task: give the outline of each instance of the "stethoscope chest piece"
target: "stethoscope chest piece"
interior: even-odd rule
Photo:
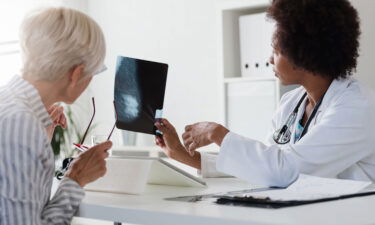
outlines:
[[[275,133],[274,131],[273,137],[274,141],[278,144],[286,144],[290,142],[291,137],[291,133],[290,129],[285,129],[284,131],[282,127],[281,129],[278,129]]]

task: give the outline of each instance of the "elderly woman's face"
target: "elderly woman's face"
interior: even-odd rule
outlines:
[[[275,76],[279,78],[280,82],[284,85],[299,84],[302,77],[301,78],[302,75],[301,70],[297,69],[288,59],[288,58],[284,56],[278,48],[278,47],[274,46],[273,49],[273,53],[269,61],[273,65],[273,70],[275,74]]]
[[[92,75],[85,75],[83,71],[84,71],[84,67],[83,65],[79,65],[73,70],[72,71],[67,78],[68,85],[67,86],[64,90],[65,94],[64,93],[65,98],[63,101],[68,104],[72,104],[84,91],[90,83],[93,77]]]
[[[76,88],[73,89],[72,97],[71,102],[72,103],[81,95],[88,86],[90,83],[92,79],[92,76],[88,75],[88,76],[81,78],[77,83]]]

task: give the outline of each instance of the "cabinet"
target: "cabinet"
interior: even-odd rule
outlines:
[[[218,27],[218,56],[219,61],[218,65],[219,83],[221,110],[221,123],[225,124],[230,130],[250,138],[264,141],[270,128],[272,117],[279,103],[281,96],[285,93],[295,88],[297,86],[285,86],[281,85],[277,78],[270,72],[271,68],[255,70],[250,70],[243,73],[245,64],[243,60],[241,61],[241,54],[243,59],[244,51],[241,52],[241,33],[245,32],[249,35],[259,35],[260,31],[270,29],[271,26],[265,27],[260,27],[255,23],[242,21],[254,17],[264,16],[267,8],[270,4],[268,0],[234,0],[223,2],[217,7]],[[271,56],[271,47],[259,51],[259,56],[262,63],[265,64],[266,56]],[[257,54],[257,45],[251,45],[242,43],[242,47],[249,51],[256,48],[248,54],[253,56]],[[271,38],[272,32],[267,33],[271,36],[259,38],[262,40],[269,40],[269,46]],[[241,31],[240,28],[240,19],[241,20]],[[266,51],[270,51],[268,55]],[[249,26],[244,28],[245,25]]]

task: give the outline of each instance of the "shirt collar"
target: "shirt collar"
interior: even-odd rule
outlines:
[[[48,112],[43,103],[40,95],[37,89],[31,84],[18,75],[15,75],[8,84],[11,91],[18,97],[24,100],[24,103],[31,109],[33,113],[42,123],[44,127],[49,127],[52,123],[52,121]]]
[[[346,88],[353,82],[353,78],[349,77],[350,78],[342,78],[333,80],[331,84],[325,94],[323,100],[319,109],[319,111],[324,111],[332,101],[337,94],[337,93],[341,92]]]

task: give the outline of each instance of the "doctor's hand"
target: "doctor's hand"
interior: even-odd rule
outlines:
[[[222,141],[229,130],[219,124],[212,122],[199,122],[201,123],[196,123],[185,127],[185,133],[182,135],[185,148],[190,152],[194,152],[198,148],[209,145],[209,144],[214,143],[218,144],[220,146]]]
[[[56,126],[60,126],[64,129],[66,128],[67,124],[66,118],[64,113],[64,109],[63,107],[58,105],[59,104],[54,104],[48,109],[47,110],[48,114],[49,114],[52,121],[52,124],[46,128],[49,140],[51,141],[52,139],[53,134],[56,127]]]
[[[106,162],[105,160],[109,155],[107,151],[112,147],[112,141],[107,141],[92,147],[79,155],[76,159],[74,159],[65,175],[67,177],[75,181],[82,187],[91,182],[92,182],[105,175],[106,171]]]
[[[162,148],[168,157],[190,166],[197,169],[201,169],[201,161],[200,154],[196,154],[193,156],[188,153],[185,148],[181,143],[175,128],[169,121],[165,119],[160,119],[162,120],[154,124],[159,131],[163,132],[163,136],[156,136],[155,139],[156,145]]]
[[[159,131],[163,132],[163,136],[156,136],[155,138],[155,144],[162,148],[168,157],[174,159],[178,158],[181,154],[181,153],[186,152],[184,147],[181,143],[175,128],[167,119],[161,119],[159,122],[155,123],[155,125]]]

